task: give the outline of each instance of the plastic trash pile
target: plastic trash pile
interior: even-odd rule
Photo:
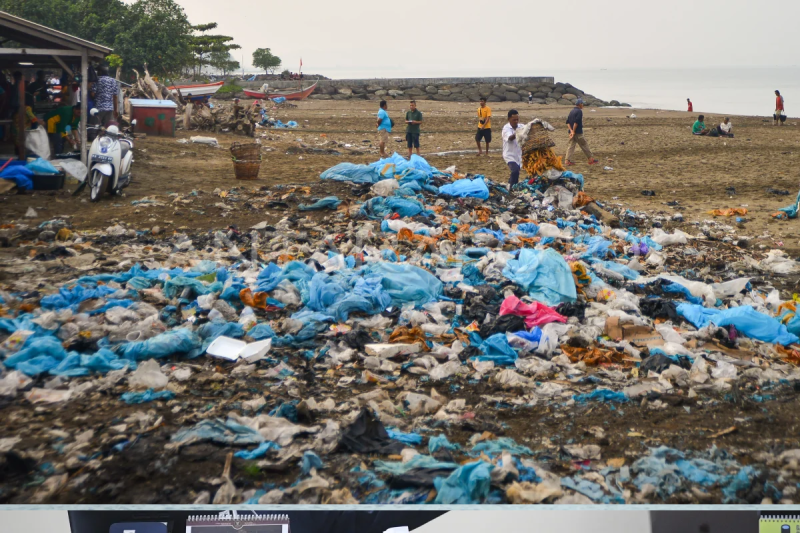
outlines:
[[[145,486],[151,502],[208,503],[726,503],[795,502],[800,478],[800,448],[782,424],[795,419],[800,377],[798,298],[785,290],[800,265],[777,250],[740,249],[734,229],[713,221],[666,232],[661,221],[622,209],[615,230],[575,206],[584,186],[581,175],[553,170],[512,192],[488,178],[438,170],[417,155],[408,160],[396,155],[368,166],[343,163],[323,172],[321,179],[353,184],[362,194],[346,201],[332,195],[304,205],[273,225],[162,237],[113,226],[101,234],[69,231],[62,222],[27,232],[67,231],[51,251],[29,258],[37,238],[19,241],[23,255],[3,261],[0,297],[0,410],[6,423],[0,442],[4,474],[0,494],[9,503],[73,501],[128,502],[133,487]],[[230,476],[217,477],[228,454],[234,455]]]

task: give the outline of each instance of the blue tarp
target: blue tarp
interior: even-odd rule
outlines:
[[[12,160],[9,164],[0,174],[0,179],[6,179],[14,182],[19,189],[26,190],[33,190],[33,185],[32,178],[34,173],[29,169],[26,166],[25,162]],[[7,160],[0,160],[0,166],[6,163]]]
[[[503,270],[503,275],[516,283],[527,292],[533,299],[552,307],[562,303],[574,302],[577,297],[575,285],[570,267],[559,253],[552,249],[538,250],[524,248],[520,250],[518,259],[509,260]]]
[[[443,186],[439,187],[439,195],[457,197],[472,197],[487,200],[489,197],[489,190],[482,175],[472,180],[465,178]]]
[[[776,319],[756,311],[752,306],[742,306],[724,310],[711,309],[695,304],[680,303],[677,307],[677,312],[696,327],[701,328],[711,323],[721,327],[732,325],[740,332],[749,337],[766,342],[788,345],[799,341],[798,336],[788,332],[787,328]]]
[[[327,209],[336,209],[341,203],[337,196],[330,196],[319,200],[311,205],[299,204],[298,208],[302,211],[316,210]]]
[[[442,294],[443,286],[442,282],[429,272],[413,265],[401,263],[375,262],[364,268],[365,272],[380,278],[383,288],[390,296],[394,305],[402,305],[410,303],[421,305],[437,300]]]

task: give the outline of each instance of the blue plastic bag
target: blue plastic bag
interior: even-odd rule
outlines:
[[[49,175],[58,174],[61,172],[48,161],[40,157],[39,157],[25,166],[35,174],[42,174]]]
[[[433,483],[438,493],[433,503],[446,505],[461,504],[478,504],[483,502],[489,494],[491,479],[491,472],[495,466],[481,460],[458,467],[448,478],[436,478]]]
[[[230,418],[224,422],[220,419],[210,420],[206,419],[201,421],[191,428],[184,428],[180,430],[171,437],[172,442],[187,445],[208,440],[221,444],[230,445],[237,445],[260,444],[266,440],[258,431],[243,425]]]
[[[441,296],[443,288],[442,282],[432,274],[418,267],[405,263],[398,263],[376,262],[367,266],[365,270],[371,275],[378,276],[381,280],[382,287],[391,297],[392,304],[401,306],[408,303],[412,303],[416,305],[422,305],[436,300]]]
[[[561,303],[568,303],[576,301],[577,295],[574,281],[570,267],[559,253],[552,249],[538,250],[524,248],[520,250],[518,259],[509,260],[503,270],[503,275],[518,284],[534,299],[549,306],[553,307]]]
[[[577,402],[582,403],[589,401],[612,402],[623,403],[629,401],[629,400],[625,393],[621,392],[617,392],[607,389],[597,389],[590,393],[579,395],[573,395],[573,399]]]
[[[262,340],[268,338],[272,338],[276,336],[276,334],[269,324],[261,323],[254,326],[247,332],[247,336],[257,341]]]
[[[148,389],[147,391],[141,392],[129,392],[125,393],[121,396],[121,400],[128,404],[137,404],[148,403],[152,401],[159,400],[167,401],[173,399],[175,395],[172,391],[162,391],[156,392],[152,389]]]
[[[700,305],[682,303],[677,306],[677,312],[696,327],[701,328],[713,322],[718,327],[733,325],[740,332],[745,335],[762,341],[784,345],[788,345],[799,341],[798,336],[789,332],[784,324],[782,324],[776,319],[758,312],[751,306],[743,306],[722,310],[706,308]]]
[[[336,196],[330,196],[319,200],[314,203],[309,205],[303,204],[299,204],[298,208],[302,211],[316,210],[327,209],[336,209],[340,205],[342,201]]]
[[[513,365],[516,361],[518,356],[515,350],[510,346],[505,333],[496,333],[484,341],[479,347],[480,351],[485,355],[475,357],[480,361],[492,361],[497,365]]]
[[[439,187],[439,195],[443,196],[460,197],[458,198],[471,197],[486,200],[489,198],[489,190],[483,178],[477,177],[472,180],[465,178],[443,186]]]
[[[428,444],[428,449],[430,454],[434,453],[441,449],[452,451],[456,451],[460,449],[460,445],[456,443],[450,443],[446,435],[442,434],[430,438]]]
[[[103,298],[118,291],[117,290],[105,285],[93,289],[84,287],[83,285],[78,284],[71,289],[67,288],[61,288],[58,293],[43,297],[40,303],[43,309],[50,310],[60,310],[69,308],[76,312],[80,303],[88,299]]]
[[[364,165],[358,165],[350,163],[341,163],[322,172],[320,178],[324,180],[330,179],[336,181],[347,181],[355,183],[375,183],[384,179],[375,168]]]
[[[45,336],[43,337],[30,337],[19,351],[7,358],[3,363],[8,368],[12,368],[17,369],[19,364],[31,361],[41,356],[51,358],[53,362],[42,359],[34,363],[34,366],[23,367],[30,372],[34,371],[37,373],[27,375],[36,375],[48,371],[53,368],[68,355],[63,347],[60,340],[52,336]]]
[[[185,354],[189,357],[195,357],[201,354],[202,341],[197,334],[185,328],[178,328],[166,332],[144,341],[133,342],[119,346],[116,350],[122,358],[138,361],[153,358],[160,358],[175,354]]]
[[[273,442],[267,441],[261,443],[257,448],[247,451],[240,451],[235,453],[234,456],[242,459],[251,460],[260,458],[266,455],[271,450],[279,450],[280,446]]]

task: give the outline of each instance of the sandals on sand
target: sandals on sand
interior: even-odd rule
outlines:
[[[566,166],[573,166],[575,163],[569,160],[568,159],[565,163]]]
[[[593,158],[587,163],[590,165],[598,164],[599,162],[598,160]]]

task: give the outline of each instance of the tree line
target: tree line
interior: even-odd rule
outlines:
[[[123,72],[141,71],[146,63],[151,73],[166,77],[184,74],[197,75],[207,66],[228,74],[242,67],[230,52],[241,48],[232,37],[211,33],[217,27],[216,23],[191,25],[182,7],[173,0],[140,0],[127,4],[120,0],[0,0],[0,10],[81,38],[113,48],[115,54],[109,57],[109,66],[121,68]],[[253,53],[253,65],[272,73],[281,66],[281,59],[272,54],[269,48],[260,48]]]

